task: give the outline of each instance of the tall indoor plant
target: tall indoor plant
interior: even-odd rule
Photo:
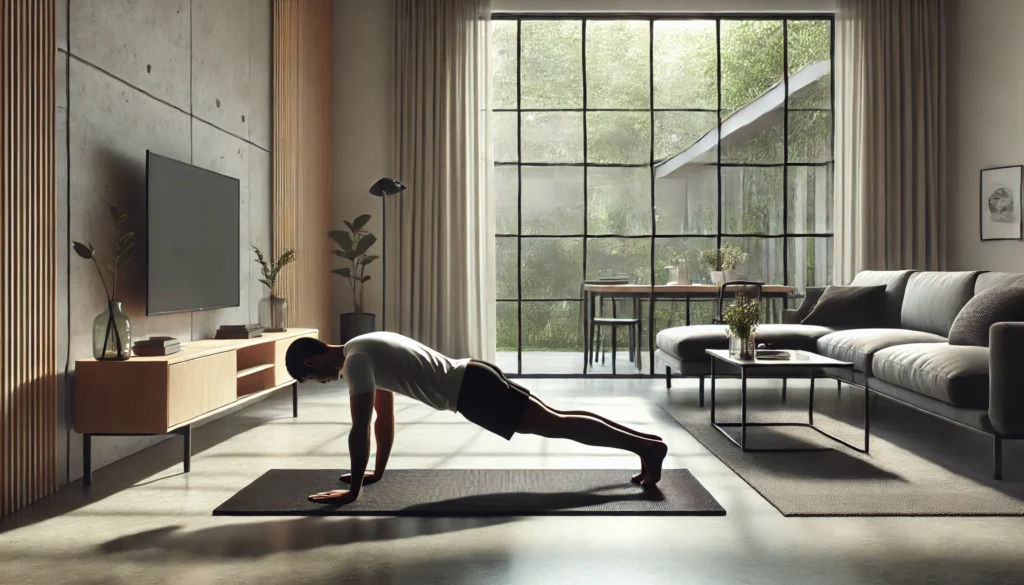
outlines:
[[[340,329],[341,343],[346,343],[356,336],[375,331],[375,315],[364,313],[364,284],[372,278],[365,274],[365,267],[380,257],[373,255],[368,255],[368,251],[377,241],[376,237],[365,229],[371,217],[368,213],[350,222],[345,220],[346,230],[333,230],[327,234],[337,246],[332,253],[351,264],[331,271],[348,280],[351,288],[353,303],[353,312],[343,313],[340,318]]]
[[[288,307],[287,300],[276,295],[276,285],[281,269],[295,260],[295,254],[293,250],[285,249],[275,262],[272,255],[268,263],[259,248],[250,244],[256,256],[256,261],[261,266],[262,278],[258,281],[268,288],[270,296],[259,300],[259,324],[265,331],[272,332],[286,331],[288,325]]]
[[[121,228],[130,215],[121,212],[112,205],[109,209],[114,228],[114,253],[104,261],[104,266],[112,276],[112,289],[108,287],[93,244],[73,241],[73,248],[80,257],[93,262],[101,279],[107,299],[107,308],[94,319],[93,328],[93,356],[99,360],[128,360],[131,354],[131,334],[130,320],[122,310],[121,302],[117,298],[117,289],[119,270],[125,266],[132,258],[134,232],[129,230],[122,233]]]

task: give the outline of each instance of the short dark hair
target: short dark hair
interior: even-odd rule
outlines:
[[[317,339],[309,337],[300,337],[291,343],[286,353],[285,361],[287,370],[292,378],[298,381],[303,381],[305,377],[313,373],[313,369],[304,363],[306,359],[327,353],[329,348],[326,344]]]

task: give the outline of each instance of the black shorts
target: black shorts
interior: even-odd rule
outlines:
[[[473,423],[508,440],[512,437],[522,421],[530,394],[527,390],[510,383],[496,366],[472,359],[466,367],[457,403],[457,412]]]

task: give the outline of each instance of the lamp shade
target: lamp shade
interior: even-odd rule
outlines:
[[[393,195],[405,190],[407,188],[403,184],[396,180],[389,178],[381,178],[370,187],[369,192],[372,196],[383,197],[389,195]]]

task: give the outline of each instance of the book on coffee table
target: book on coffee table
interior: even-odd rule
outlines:
[[[756,350],[755,358],[759,360],[786,360],[793,359],[792,351],[784,350],[764,349]]]

